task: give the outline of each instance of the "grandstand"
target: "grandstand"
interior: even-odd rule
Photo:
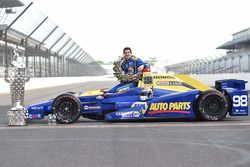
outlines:
[[[69,76],[103,75],[104,75],[104,70],[86,51],[54,23],[47,16],[42,13],[28,0],[1,0],[0,3],[0,76],[3,76],[4,69],[9,65],[12,60],[14,49],[19,49],[20,54],[24,55],[26,64],[32,77],[46,77]]]
[[[250,28],[232,34],[233,39],[218,47],[216,48],[218,49],[222,49],[226,50],[226,54],[218,57],[210,57],[199,59],[192,60],[179,63],[167,66],[165,68],[167,72],[171,71],[176,73],[191,74],[203,74],[226,73],[233,73],[246,72],[250,72]]]

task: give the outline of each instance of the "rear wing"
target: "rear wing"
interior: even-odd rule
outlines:
[[[243,80],[231,79],[226,79],[224,80],[219,80],[215,81],[215,88],[220,91],[222,91],[222,89],[229,88],[231,88],[239,90],[245,90],[246,88],[246,86],[245,86],[248,81]]]
[[[229,114],[232,116],[247,116],[248,114],[248,92],[246,89],[246,84],[248,81],[233,79],[229,79],[225,80],[219,80],[215,82],[215,88],[225,94],[227,99],[229,103]]]

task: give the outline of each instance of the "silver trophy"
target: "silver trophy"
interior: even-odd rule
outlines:
[[[12,108],[8,112],[7,110],[8,122],[9,120],[8,125],[11,126],[23,126],[27,124],[26,121],[27,116],[28,118],[28,112],[25,107],[23,107],[24,98],[25,82],[28,82],[30,78],[27,74],[28,74],[24,61],[23,57],[22,55],[21,57],[17,50],[12,51],[14,52],[13,60],[10,65],[6,68],[5,73],[5,81],[9,83],[10,83],[10,90],[11,96]]]

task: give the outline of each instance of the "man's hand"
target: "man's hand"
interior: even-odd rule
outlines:
[[[145,65],[142,65],[138,67],[138,72],[141,72],[143,70],[144,66]]]
[[[138,74],[136,74],[130,75],[127,74],[123,75],[123,80],[125,81],[129,81],[130,82],[138,78]]]
[[[136,74],[132,74],[134,75],[129,75],[129,78],[130,80],[134,80],[136,78]]]

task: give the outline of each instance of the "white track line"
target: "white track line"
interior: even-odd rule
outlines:
[[[125,123],[120,123],[98,124],[93,125],[79,124],[65,125],[59,124],[54,126],[42,125],[30,125],[21,127],[17,126],[4,126],[0,127],[0,130],[13,129],[61,129],[80,128],[148,128],[167,127],[214,127],[233,126],[250,126],[250,122],[225,122],[221,123],[217,122],[212,122],[210,123],[142,123],[129,123],[123,124]]]

